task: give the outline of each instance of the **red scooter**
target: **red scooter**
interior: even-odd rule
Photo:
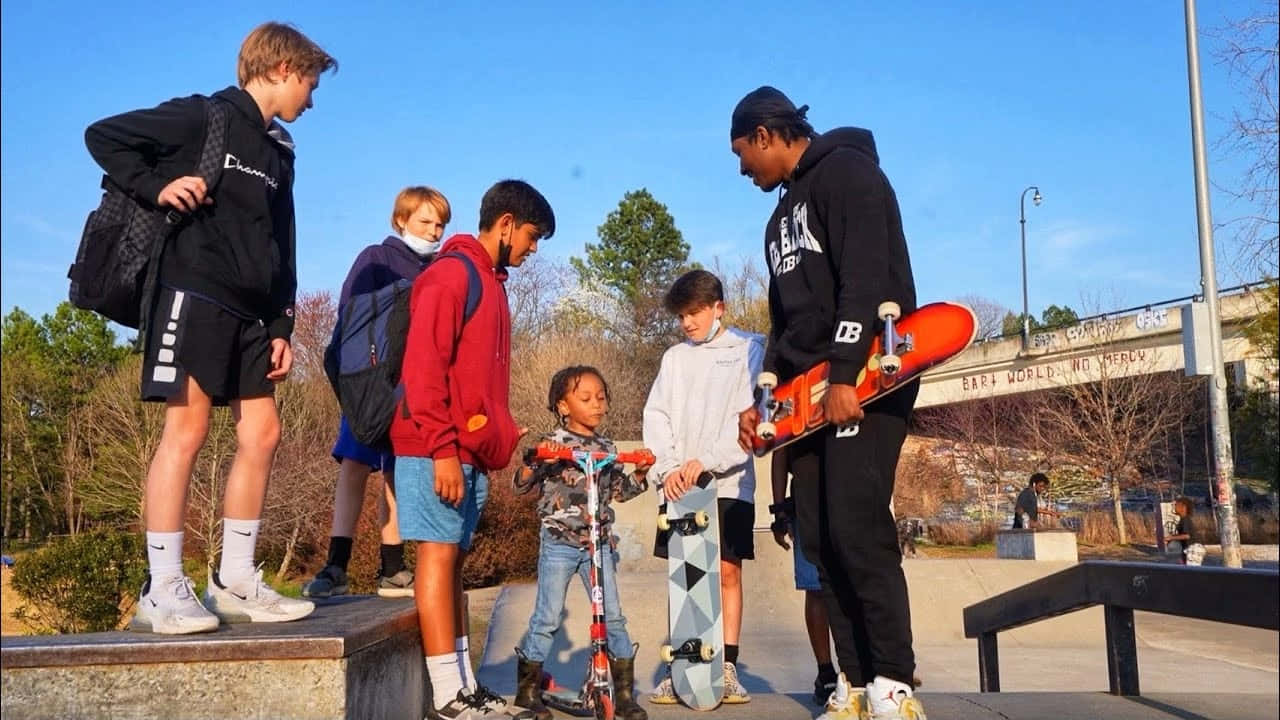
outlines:
[[[592,569],[590,575],[590,596],[592,609],[591,636],[591,654],[585,679],[580,689],[576,691],[557,684],[549,673],[544,673],[542,684],[542,700],[547,706],[578,717],[594,717],[600,720],[614,720],[614,690],[609,661],[602,575],[603,550],[599,523],[601,506],[597,477],[601,470],[615,462],[652,465],[654,456],[646,451],[619,453],[590,452],[568,449],[554,451],[539,447],[529,454],[536,460],[556,459],[573,461],[583,470],[586,482],[591,523],[591,547]]]

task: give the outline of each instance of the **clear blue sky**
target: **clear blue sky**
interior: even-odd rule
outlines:
[[[356,251],[387,234],[391,201],[401,186],[423,183],[442,189],[454,206],[449,232],[475,230],[480,195],[496,179],[521,176],[542,190],[557,211],[558,233],[540,251],[560,258],[578,254],[625,192],[644,186],[667,205],[699,261],[761,259],[763,225],[776,201],[740,177],[727,139],[730,110],[745,92],[768,83],[811,106],[809,118],[819,130],[853,124],[874,130],[885,170],[898,192],[921,300],[976,294],[1021,308],[1018,197],[1030,183],[1041,186],[1046,203],[1026,211],[1032,312],[1053,303],[1110,309],[1196,293],[1199,279],[1182,3],[1175,0],[1080,0],[1064,3],[1000,2],[555,3],[221,3],[199,6],[122,3],[5,2],[2,7],[1,306],[41,315],[66,297],[66,275],[86,213],[97,203],[99,173],[83,146],[83,129],[99,117],[233,84],[238,45],[251,27],[269,18],[293,22],[339,59],[340,71],[324,77],[312,110],[290,128],[296,141],[299,287],[338,289]],[[1211,53],[1215,41],[1201,37],[1208,139],[1218,138],[1237,98]],[[1202,0],[1201,31],[1247,14],[1256,2]],[[1231,237],[1218,234],[1221,284],[1252,280],[1232,269]],[[1211,179],[1229,184],[1241,162],[1212,152]],[[1215,221],[1239,213],[1214,192]]]

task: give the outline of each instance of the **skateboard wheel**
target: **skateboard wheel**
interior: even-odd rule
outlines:
[[[704,528],[708,526],[709,522],[709,514],[705,511],[697,511],[694,516],[694,523],[699,528]]]
[[[895,375],[901,368],[901,359],[895,354],[885,354],[880,357],[879,362],[880,368],[882,373],[890,375]]]
[[[879,304],[877,311],[877,316],[883,320],[888,319],[896,320],[902,315],[898,303],[891,301],[887,301]]]
[[[710,662],[715,654],[715,649],[708,645],[703,645],[700,649],[700,657],[703,662]]]
[[[674,649],[669,645],[663,645],[660,649],[659,654],[662,661],[668,663],[673,662],[675,658]]]
[[[661,530],[665,531],[670,529],[670,524],[668,516],[666,513],[660,513],[657,518],[657,527]]]
[[[778,383],[777,375],[772,372],[764,371],[758,374],[756,382],[757,387],[763,389],[771,389],[776,387]]]
[[[773,422],[764,421],[758,424],[756,428],[756,435],[766,441],[771,441],[776,435],[776,428]]]

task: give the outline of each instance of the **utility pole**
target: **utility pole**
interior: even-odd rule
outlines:
[[[1229,423],[1226,380],[1221,341],[1221,319],[1219,307],[1205,145],[1195,0],[1184,0],[1189,87],[1201,275],[1201,284],[1210,320],[1210,343],[1213,372],[1209,382],[1208,399],[1213,461],[1216,512],[1224,565],[1235,568],[1242,567],[1239,532],[1235,513],[1234,472]]]

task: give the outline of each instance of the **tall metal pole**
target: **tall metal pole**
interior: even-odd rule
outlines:
[[[1228,567],[1241,567],[1240,538],[1236,520],[1233,483],[1234,471],[1230,437],[1226,381],[1221,340],[1221,318],[1219,309],[1204,133],[1195,0],[1184,0],[1195,184],[1202,289],[1210,319],[1210,341],[1213,370],[1208,390],[1210,427],[1212,439],[1216,511],[1224,564]]]
[[[1033,202],[1038,206],[1041,196],[1037,186],[1029,186],[1021,193],[1020,204],[1021,246],[1022,266],[1022,288],[1023,304],[1021,345],[1023,354],[1027,352],[1029,345],[1029,338],[1030,326],[1028,306],[1026,249],[1026,235],[1025,202],[1027,192],[1034,190]]]

